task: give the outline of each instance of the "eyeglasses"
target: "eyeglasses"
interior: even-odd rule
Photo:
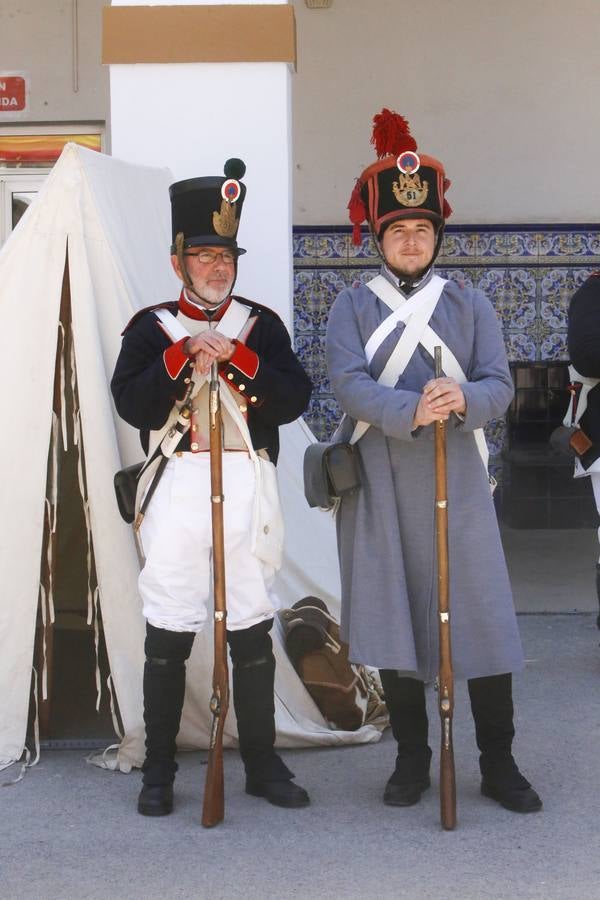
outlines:
[[[216,252],[208,250],[202,250],[196,253],[187,252],[183,254],[186,257],[190,257],[196,259],[203,264],[214,264],[220,257],[225,265],[232,265],[235,263],[237,256],[232,250],[225,250],[220,252]]]

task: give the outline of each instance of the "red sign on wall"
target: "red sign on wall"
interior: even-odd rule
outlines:
[[[25,109],[26,101],[26,86],[25,79],[20,76],[5,76],[0,74],[0,113],[4,112],[13,113]]]

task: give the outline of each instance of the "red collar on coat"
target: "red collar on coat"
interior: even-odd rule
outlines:
[[[207,315],[203,308],[191,302],[187,299],[182,289],[178,303],[178,307],[182,314],[194,320],[209,321],[218,321],[223,317],[231,302],[231,297],[227,298],[215,312],[212,316]]]

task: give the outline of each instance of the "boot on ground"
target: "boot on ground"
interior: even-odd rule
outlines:
[[[527,813],[540,811],[543,804],[538,794],[519,770],[512,756],[509,755],[503,758],[487,760],[485,756],[480,757],[480,767],[482,775],[481,788],[482,795],[494,800],[507,810],[519,813]]]
[[[397,756],[395,770],[385,786],[383,798],[385,805],[406,807],[413,806],[420,801],[422,793],[430,787],[430,779],[429,770],[431,758],[431,749],[427,746],[418,754],[409,758]]]
[[[291,780],[295,777],[275,751],[275,716],[274,693],[275,663],[269,632],[272,626],[271,619],[245,629],[227,632],[232,662],[233,702],[237,720],[240,751],[246,774],[246,794],[266,799],[270,804],[284,808],[299,808],[307,806],[310,802],[308,792]]]

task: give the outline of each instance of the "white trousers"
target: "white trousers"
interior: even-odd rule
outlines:
[[[171,631],[200,631],[213,611],[211,494],[209,453],[184,453],[169,460],[139,530],[146,560],[138,581],[144,616],[151,625]],[[224,452],[223,457],[225,575],[228,631],[247,628],[274,616],[275,604],[268,592],[276,573],[250,553],[250,537],[255,486],[254,464],[245,452]]]

